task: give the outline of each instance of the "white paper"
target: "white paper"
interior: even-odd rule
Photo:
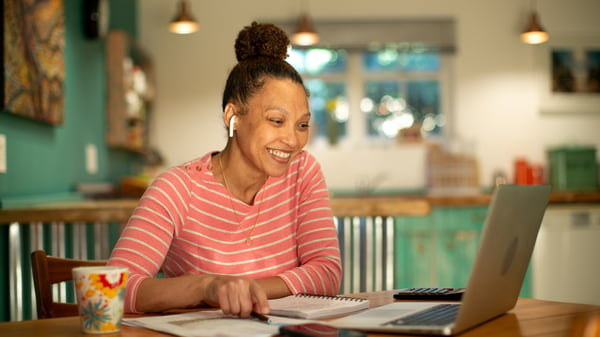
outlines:
[[[224,315],[221,310],[210,310],[208,311],[198,311],[179,314],[133,318],[123,318],[123,324],[131,326],[140,327],[169,333],[175,335],[185,337],[240,337],[244,336],[253,337],[267,337],[279,334],[279,327],[285,325],[300,324],[315,321],[271,316],[267,316],[271,319],[270,323],[263,322],[252,318],[245,319],[234,317]]]

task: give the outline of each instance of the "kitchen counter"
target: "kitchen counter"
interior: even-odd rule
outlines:
[[[407,195],[393,195],[381,196],[377,195],[357,196],[332,196],[331,204],[334,215],[339,216],[382,216],[405,215],[427,215],[434,206],[454,207],[486,205],[490,202],[491,194],[456,196],[431,196],[419,194]],[[15,222],[50,221],[64,221],[68,222],[87,221],[126,221],[137,204],[137,199],[116,199],[114,200],[92,200],[64,203],[47,203],[24,208],[0,209],[0,225]],[[600,190],[585,192],[552,192],[550,199],[550,204],[600,204]]]
[[[431,206],[458,206],[488,205],[491,199],[491,194],[487,193],[481,193],[470,195],[455,195],[441,196],[421,194],[376,195],[378,194],[357,196],[347,195],[337,195],[332,197],[332,204],[349,206],[351,204],[360,202],[365,203],[378,202],[392,200],[399,202],[412,202],[416,200],[426,201]],[[600,189],[593,191],[569,192],[565,191],[557,192],[552,192],[549,203],[554,204],[577,203],[588,203],[595,204],[600,203]],[[355,206],[360,207],[360,205]]]
[[[427,200],[432,206],[459,206],[482,205],[486,205],[490,202],[491,194],[477,194],[479,195],[459,196],[420,196]],[[595,204],[600,203],[600,190],[595,191],[577,192],[553,192],[550,197],[549,203],[552,204],[579,203],[590,203]]]

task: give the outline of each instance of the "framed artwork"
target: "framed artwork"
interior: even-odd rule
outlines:
[[[540,103],[541,111],[545,113],[600,113],[600,37],[578,38],[556,38],[552,37],[546,45],[540,47],[539,51],[538,64],[540,95]]]
[[[63,86],[65,69],[63,53],[64,49],[64,33],[65,29],[63,0],[34,0],[30,1],[14,0],[2,0],[2,23],[3,27],[2,42],[3,65],[2,70],[2,85],[0,107],[2,111],[35,120],[54,125],[62,124],[64,117],[64,90]]]

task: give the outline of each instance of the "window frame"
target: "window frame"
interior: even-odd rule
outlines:
[[[316,79],[326,82],[345,82],[349,107],[349,119],[346,125],[346,136],[339,139],[336,144],[331,145],[322,137],[315,135],[310,139],[310,145],[330,147],[381,146],[387,146],[403,143],[395,139],[369,136],[364,115],[360,109],[360,102],[364,95],[364,87],[366,81],[381,80],[406,81],[411,80],[437,80],[439,84],[440,96],[440,113],[444,122],[443,128],[440,135],[423,138],[423,141],[434,140],[438,141],[453,133],[452,128],[452,77],[454,65],[453,53],[438,52],[440,60],[439,70],[435,73],[427,72],[382,72],[376,73],[363,71],[363,49],[345,49],[348,56],[347,63],[347,71],[343,73],[330,73],[318,74],[302,73],[303,81]]]

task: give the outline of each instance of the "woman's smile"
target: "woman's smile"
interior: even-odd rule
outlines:
[[[273,149],[268,149],[268,151],[272,156],[276,160],[283,163],[287,163],[288,162],[291,155],[291,152]]]

